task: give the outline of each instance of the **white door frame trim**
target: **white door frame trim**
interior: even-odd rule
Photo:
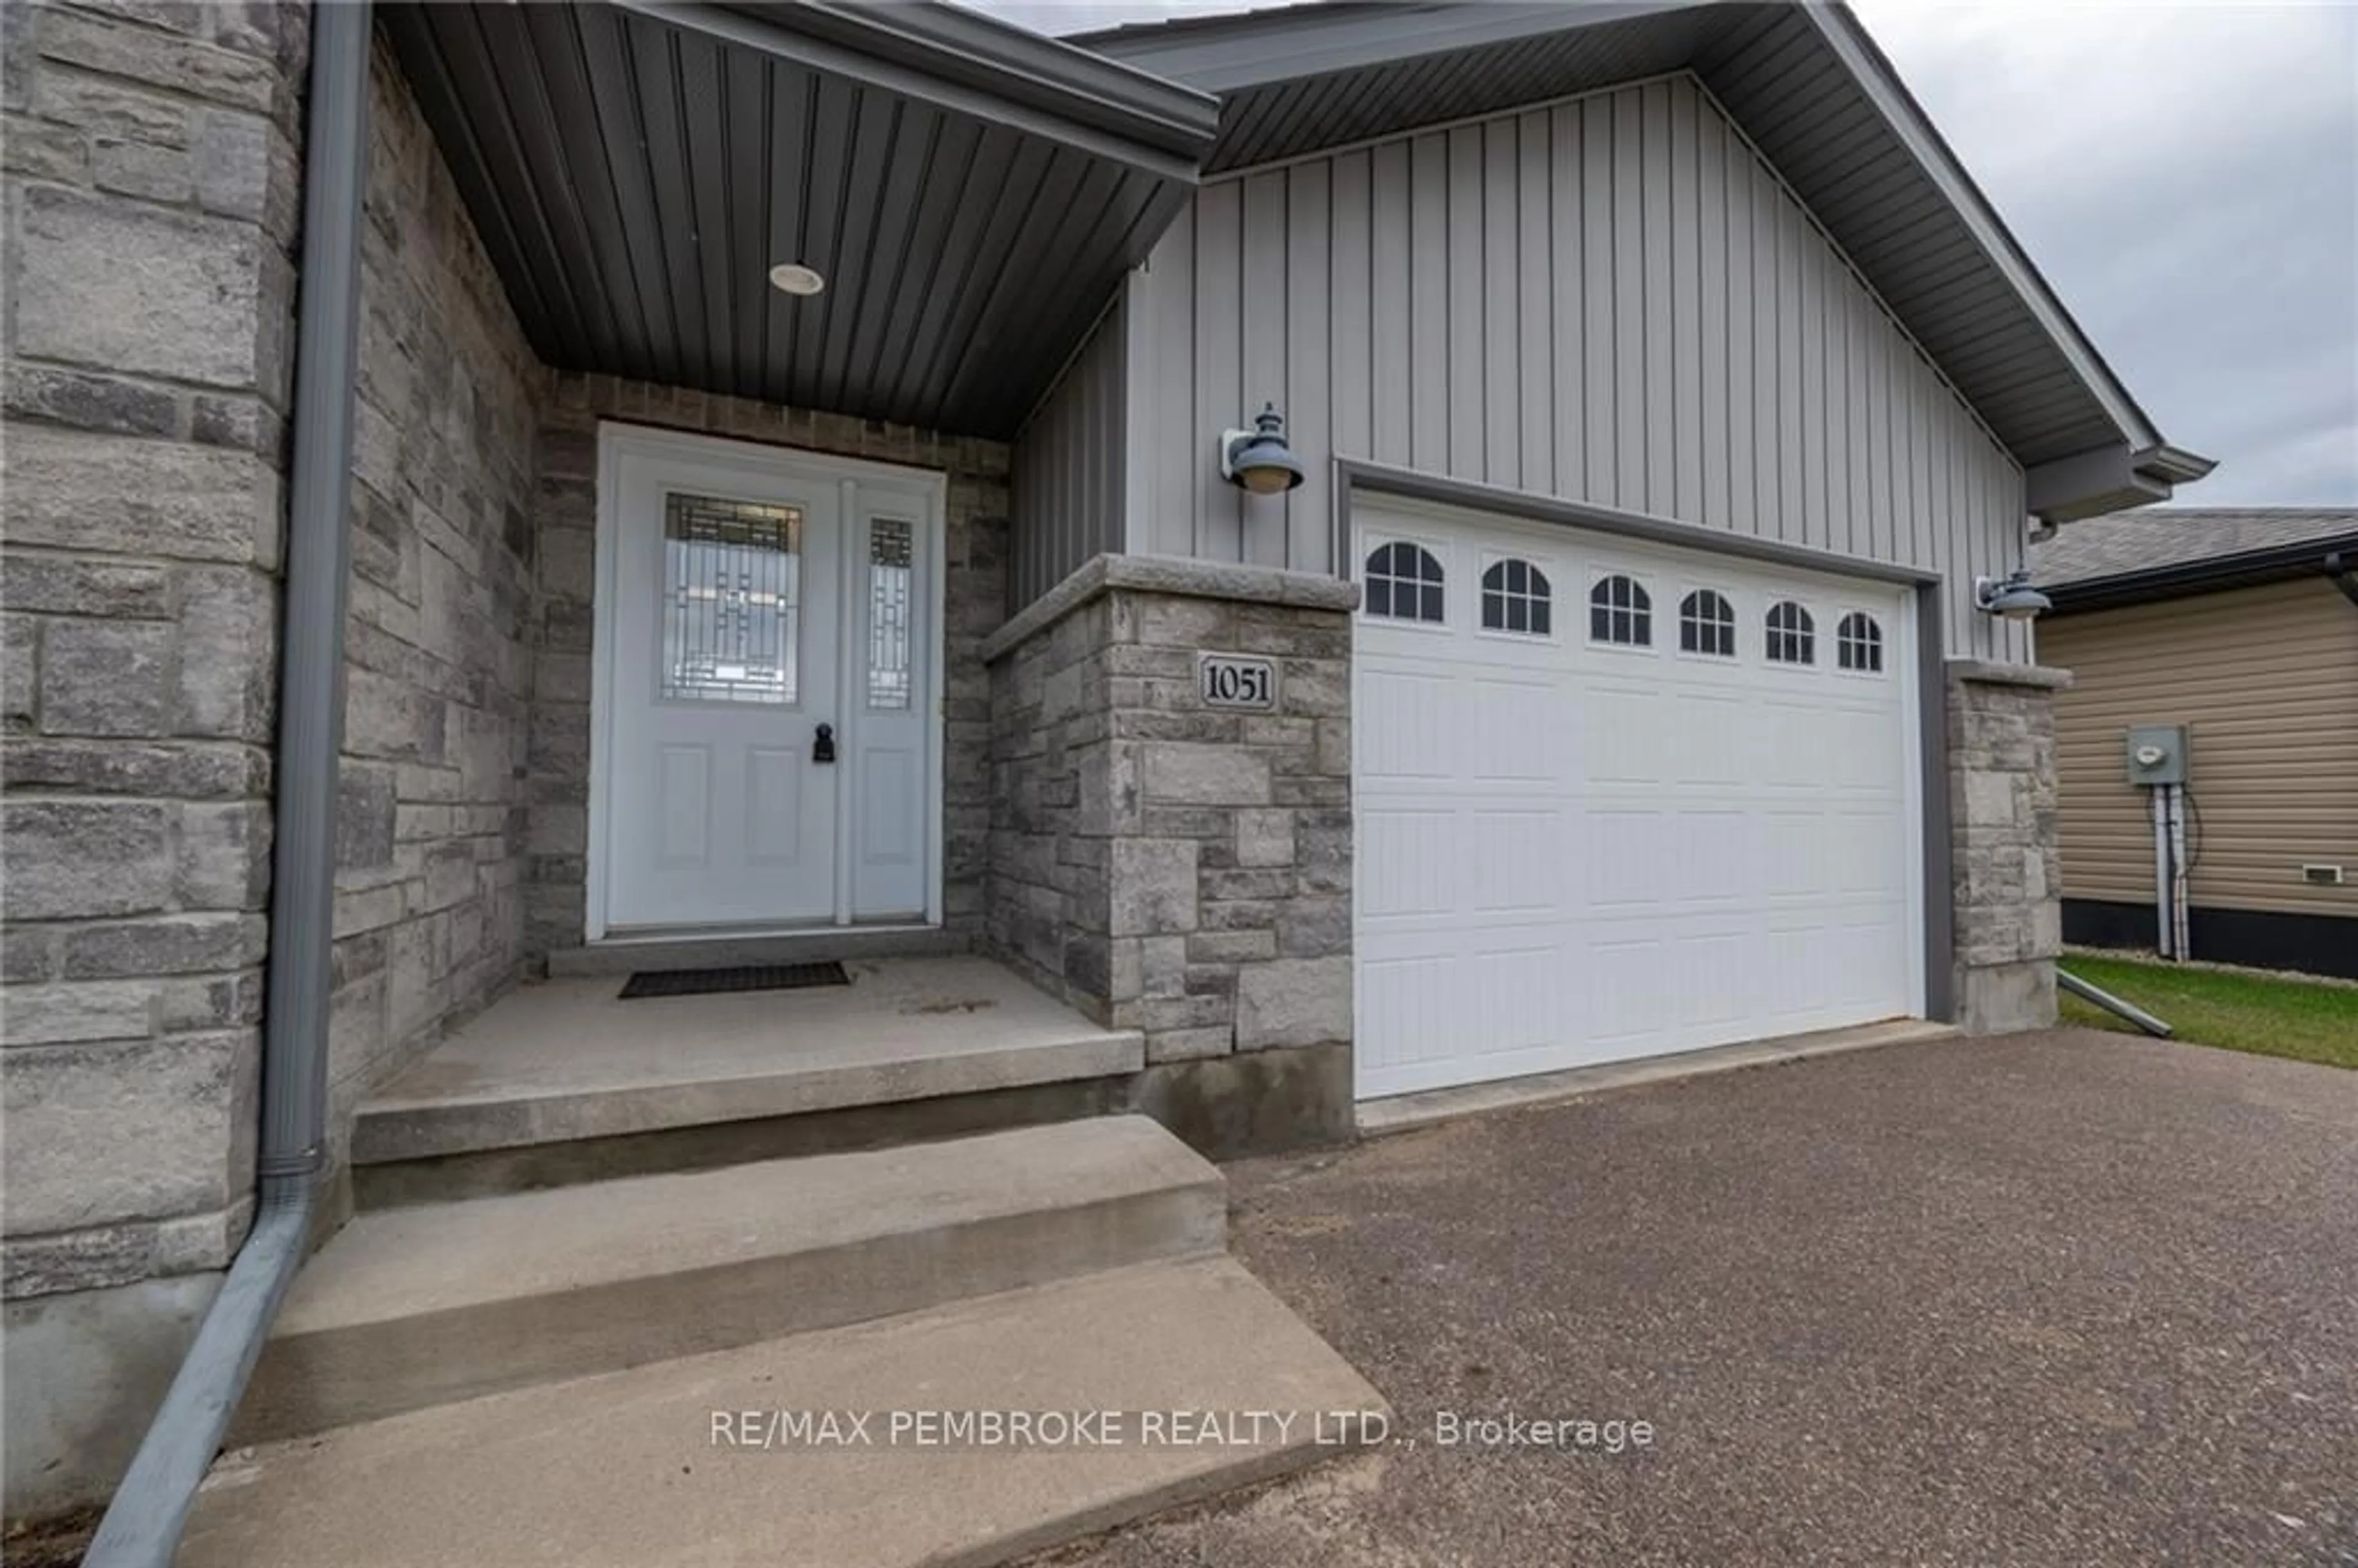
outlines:
[[[617,599],[619,469],[624,455],[752,463],[804,482],[840,486],[842,536],[848,541],[858,535],[858,500],[863,486],[909,499],[921,518],[925,602],[923,645],[911,651],[927,682],[918,700],[930,719],[925,725],[925,926],[937,928],[944,921],[946,587],[946,474],[939,470],[602,419],[599,424],[591,631],[591,690],[587,813],[585,943],[641,940],[662,934],[643,926],[611,932],[606,873],[615,675],[611,616]],[[838,847],[832,920],[838,926],[850,925],[851,870],[845,856],[853,827],[847,796],[851,768],[836,769]],[[851,757],[860,709],[855,701],[855,660],[838,659],[838,756]],[[849,611],[855,566],[847,544],[834,590]]]

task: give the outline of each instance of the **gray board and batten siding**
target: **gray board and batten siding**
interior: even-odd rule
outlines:
[[[1023,520],[1011,527],[1010,614],[1036,600],[1090,557],[1125,552],[1124,498],[1130,445],[1125,290],[1095,325],[1028,421],[1010,453],[1011,516]]]
[[[1015,460],[1013,604],[1025,604],[1098,550],[1193,557],[1351,575],[1335,557],[1336,457],[1676,521],[1943,575],[1950,654],[2021,662],[2031,657],[2028,633],[1973,611],[1972,578],[2012,568],[2026,528],[2022,470],[1704,88],[1682,72],[1447,127],[1406,134],[1208,179],[1168,231],[1019,437]],[[1282,501],[1247,497],[1217,477],[1214,440],[1274,400],[1310,478]]]

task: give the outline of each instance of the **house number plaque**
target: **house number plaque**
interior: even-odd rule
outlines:
[[[1271,660],[1206,653],[1199,655],[1199,694],[1206,707],[1263,710],[1274,708],[1277,697],[1277,674]]]

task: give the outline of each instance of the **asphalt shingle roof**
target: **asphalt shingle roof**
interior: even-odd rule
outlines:
[[[2045,587],[2111,578],[2160,567],[2233,557],[2309,541],[2358,535],[2358,508],[2267,508],[2225,509],[2157,507],[2140,509],[2063,524],[2053,538],[2032,547],[2031,565],[2035,581]]]

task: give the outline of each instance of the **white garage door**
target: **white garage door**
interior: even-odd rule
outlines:
[[[1365,597],[1356,639],[1355,745],[1357,1092],[1376,1097],[1914,1014],[1922,998],[1912,604],[1905,589],[1544,525],[1361,504],[1353,524]]]

